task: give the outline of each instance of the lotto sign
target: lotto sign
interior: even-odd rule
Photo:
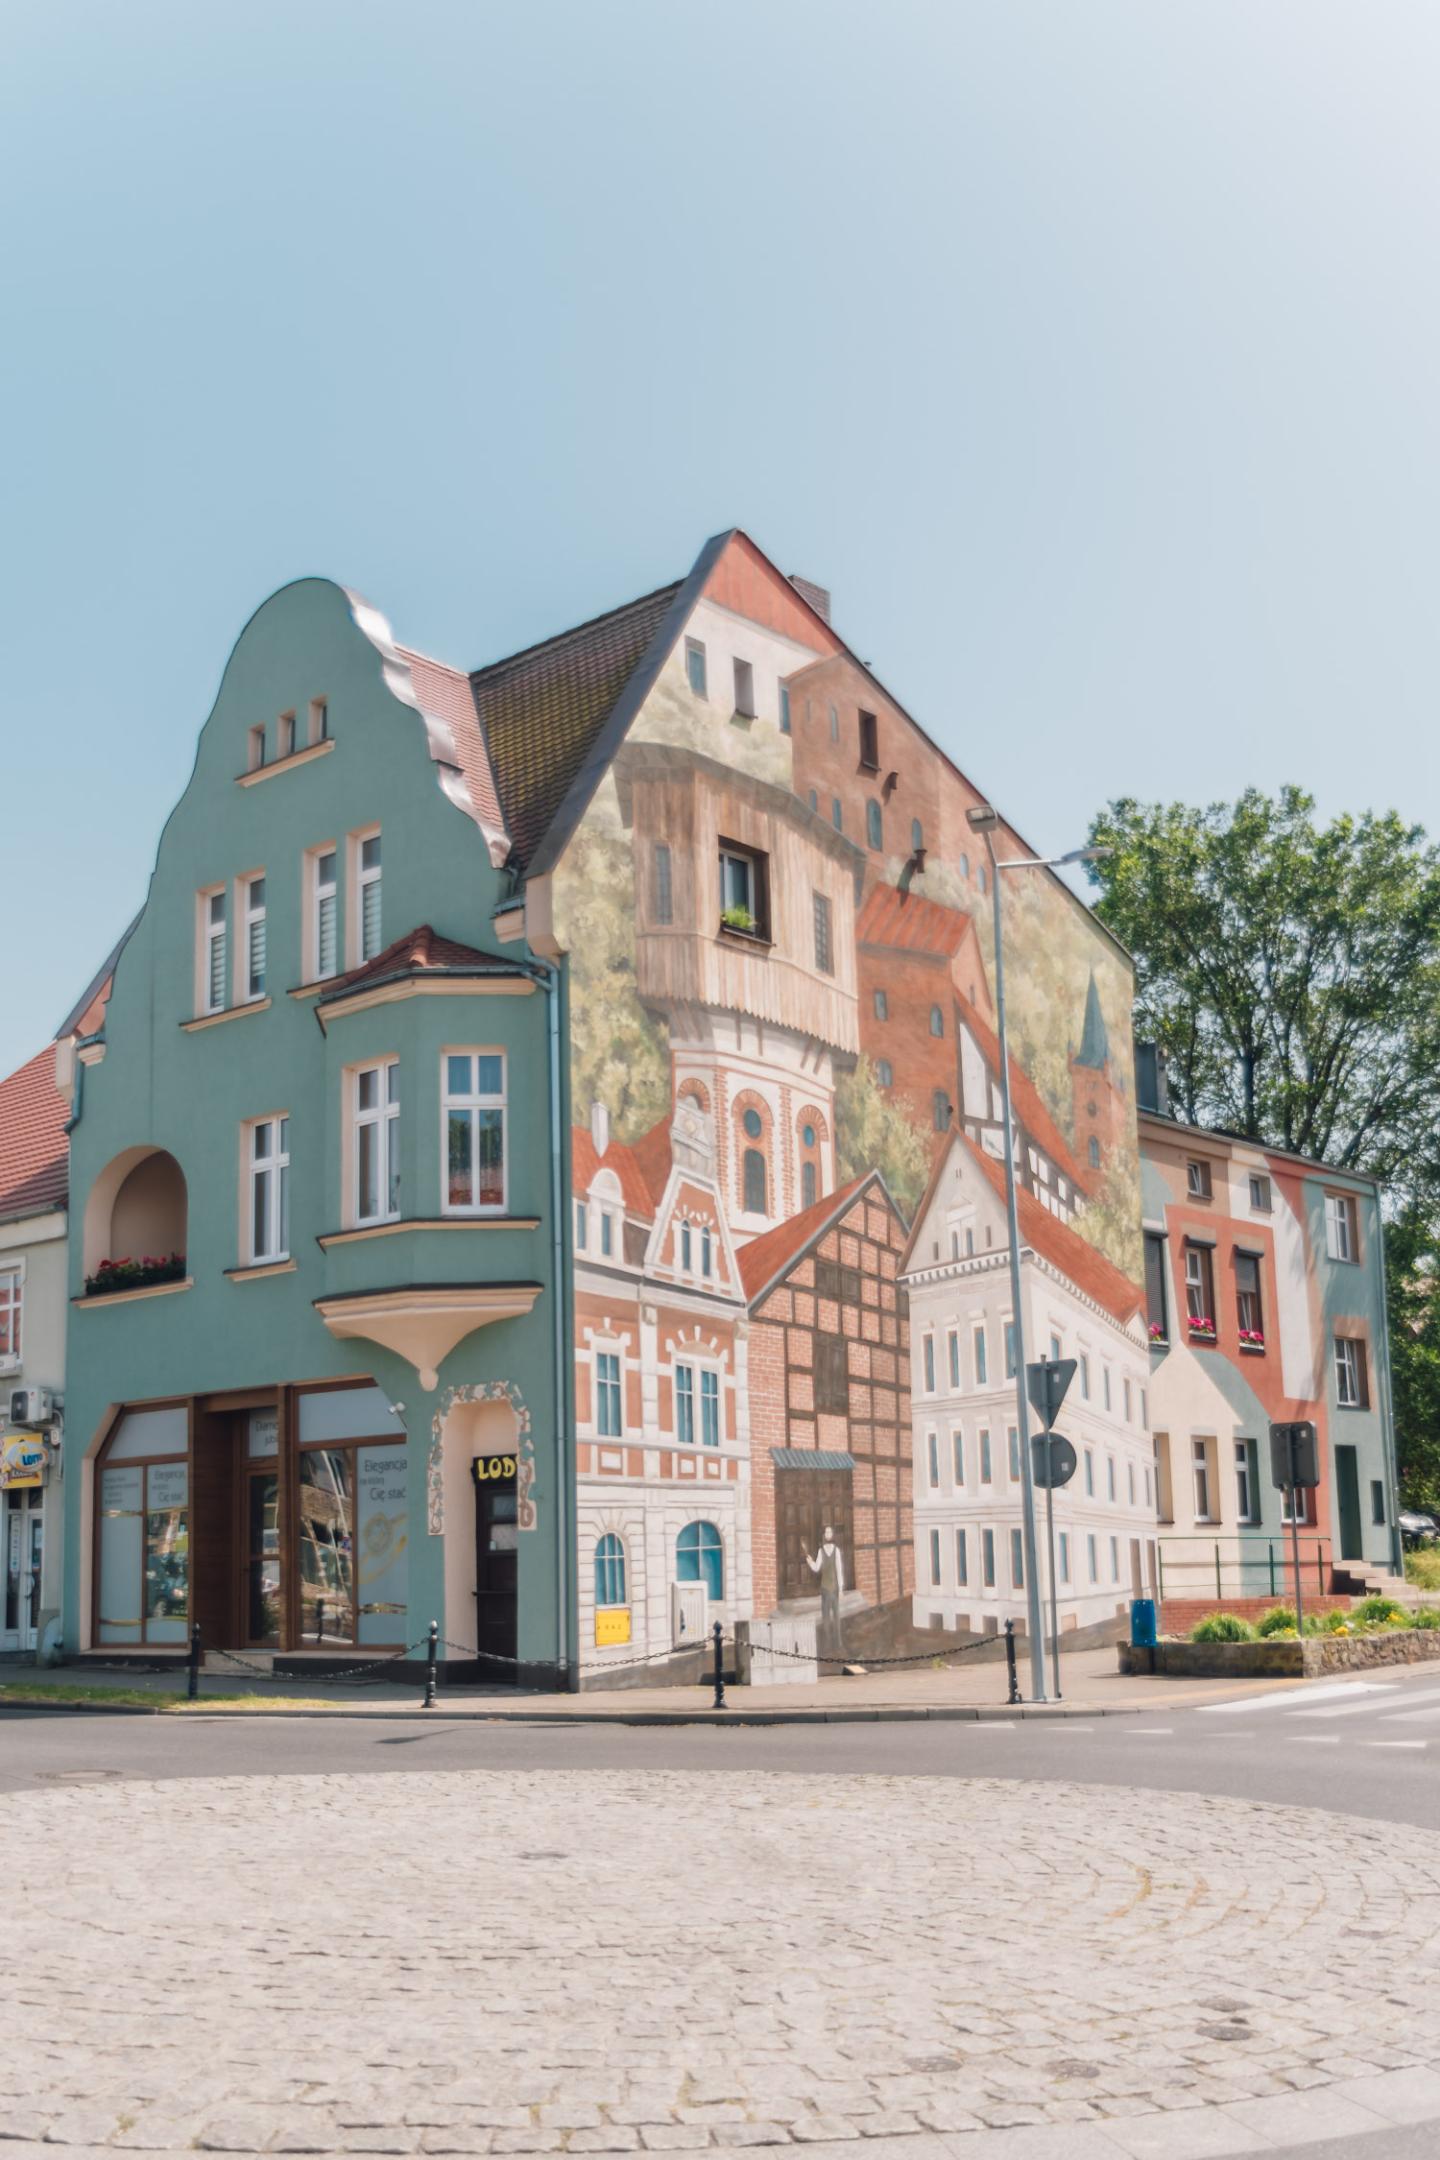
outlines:
[[[43,1484],[47,1460],[45,1441],[35,1434],[20,1433],[7,1436],[0,1445],[0,1489],[12,1489],[24,1487],[37,1487]]]

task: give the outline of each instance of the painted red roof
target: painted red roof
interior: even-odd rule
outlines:
[[[969,914],[888,884],[878,884],[871,891],[856,922],[857,941],[899,950],[920,951],[953,960],[965,942],[973,921]]]
[[[1063,1136],[1037,1088],[1012,1054],[1009,1058],[1011,1106],[1022,1129],[1049,1155],[1082,1192],[1093,1193],[1099,1182],[1096,1172],[1081,1167],[1073,1156],[1069,1143]],[[957,987],[954,993],[958,1007],[977,1044],[990,1072],[998,1078],[1000,1067],[999,1038],[989,1023]]]
[[[491,973],[513,973],[505,961],[437,933],[427,924],[403,935],[369,961],[329,981],[324,988],[326,997],[400,974],[430,970],[468,970]]]
[[[865,1184],[878,1175],[874,1170],[865,1172],[795,1216],[789,1218],[744,1246],[739,1253],[739,1267],[747,1300],[753,1302],[837,1216],[843,1213]]]
[[[670,1126],[667,1118],[634,1144],[611,1140],[602,1156],[597,1150],[589,1127],[572,1128],[572,1181],[574,1192],[583,1196],[600,1170],[609,1170],[618,1177],[626,1212],[642,1220],[654,1221],[671,1168]]]
[[[66,1206],[68,1185],[67,1105],[55,1086],[55,1050],[49,1045],[0,1084],[0,1217],[17,1217]]]
[[[446,722],[454,741],[457,760],[476,817],[484,827],[499,835],[507,830],[496,787],[493,768],[468,675],[415,650],[399,647],[399,654],[409,668],[415,693],[423,709]]]
[[[1022,1187],[1017,1192],[1021,1239],[1053,1264],[1071,1282],[1123,1325],[1143,1307],[1143,1291],[1076,1230],[1059,1220],[1028,1190]],[[961,1131],[955,1137],[966,1148],[1000,1198],[1005,1198],[1005,1169]]]

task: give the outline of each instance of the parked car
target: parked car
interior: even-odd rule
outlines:
[[[1440,1527],[1433,1516],[1415,1511],[1403,1511],[1397,1516],[1403,1543],[1408,1548],[1433,1545],[1440,1539]]]

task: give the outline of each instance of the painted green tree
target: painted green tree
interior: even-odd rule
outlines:
[[[927,1139],[920,1127],[918,1111],[908,1098],[897,1094],[893,1099],[880,1087],[870,1060],[862,1056],[853,1070],[838,1077],[835,1097],[838,1182],[844,1184],[872,1169],[880,1170],[892,1196],[908,1221],[913,1219],[928,1180],[930,1163]]]

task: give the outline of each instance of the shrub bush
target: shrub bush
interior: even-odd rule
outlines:
[[[1406,1552],[1404,1566],[1407,1580],[1428,1591],[1440,1591],[1440,1548],[1430,1548]]]
[[[1190,1640],[1196,1642],[1241,1642],[1255,1640],[1255,1631],[1249,1622],[1237,1615],[1226,1612],[1218,1612],[1201,1618],[1191,1629]]]
[[[1408,1615],[1405,1608],[1393,1599],[1382,1594],[1374,1594],[1363,1599],[1353,1608],[1352,1619],[1366,1626],[1408,1624]]]
[[[1285,1605],[1277,1605],[1263,1614],[1255,1624],[1255,1633],[1262,1638],[1284,1633],[1294,1633],[1298,1627],[1295,1610]]]
[[[1422,1606],[1415,1609],[1411,1616],[1412,1627],[1423,1630],[1432,1630],[1440,1627],[1440,1608],[1429,1606]]]

